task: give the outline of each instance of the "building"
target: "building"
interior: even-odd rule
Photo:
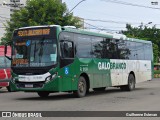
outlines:
[[[10,14],[12,14],[14,10],[18,10],[19,8],[24,7],[24,6],[26,2],[26,0],[10,0]]]
[[[5,29],[4,24],[6,24],[6,21],[9,20],[10,20],[10,15],[14,12],[12,11],[17,10],[21,7],[25,6],[26,0],[0,0],[0,41],[1,39],[2,38],[4,33],[5,33]]]

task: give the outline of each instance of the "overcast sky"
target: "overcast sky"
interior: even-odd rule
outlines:
[[[139,26],[142,21],[145,24],[149,23],[147,22],[152,22],[152,24],[148,25],[149,27],[155,25],[156,23],[156,27],[159,28],[160,28],[160,4],[160,0],[87,0],[81,3],[72,11],[74,15],[85,19],[100,20],[106,21],[107,22],[102,22],[85,20],[85,22],[98,27],[101,28],[108,29],[112,31],[117,30],[125,29],[125,24],[128,23],[132,24],[134,26]],[[69,10],[70,10],[78,3],[83,0],[61,0],[66,3]],[[127,5],[114,3],[112,2],[130,3],[133,5]],[[151,5],[151,2],[153,1],[157,1],[158,3],[158,5]],[[132,6],[136,4],[136,5],[140,5],[145,7]],[[86,27],[92,27],[88,25],[87,25]],[[159,8],[159,9],[153,9],[155,8]],[[148,7],[152,7],[153,8],[148,8]],[[116,22],[118,23],[113,23]]]

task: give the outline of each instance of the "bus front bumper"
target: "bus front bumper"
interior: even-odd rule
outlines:
[[[53,92],[60,91],[59,80],[58,78],[55,79],[50,81],[46,83],[44,82],[32,82],[34,83],[28,82],[17,82],[13,83],[12,79],[10,82],[10,84],[12,91],[18,91],[33,92],[44,91],[48,91]]]

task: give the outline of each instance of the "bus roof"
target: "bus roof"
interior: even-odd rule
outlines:
[[[96,36],[103,37],[112,38],[125,40],[139,42],[148,43],[152,44],[152,42],[150,41],[140,39],[130,38],[129,38],[122,34],[111,33],[103,32],[105,31],[95,32],[85,29],[80,29],[66,27],[68,28],[65,27],[62,27],[62,30],[68,32],[78,33],[83,34]]]
[[[151,44],[153,43],[150,41],[138,39],[133,38],[129,38],[122,34],[112,33],[108,33],[104,31],[93,31],[85,29],[77,29],[76,27],[72,26],[66,26],[62,27],[59,25],[44,25],[40,26],[34,26],[24,27],[16,29],[17,30],[27,29],[34,28],[50,27],[56,27],[63,31],[77,33],[83,34],[96,36],[103,37],[112,38],[125,40],[139,42]]]
[[[41,26],[35,26],[23,27],[16,29],[17,30],[21,30],[25,29],[36,28],[49,27],[60,27],[60,25],[43,25]]]

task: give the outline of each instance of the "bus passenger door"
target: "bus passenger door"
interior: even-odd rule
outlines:
[[[64,90],[62,91],[68,91],[72,89],[72,81],[74,74],[74,68],[72,63],[74,62],[74,45],[72,41],[68,41],[64,40],[66,41],[61,41],[60,44],[61,53],[60,64],[60,68],[62,68],[62,73],[61,73],[63,77],[62,78],[62,87],[60,87]]]

